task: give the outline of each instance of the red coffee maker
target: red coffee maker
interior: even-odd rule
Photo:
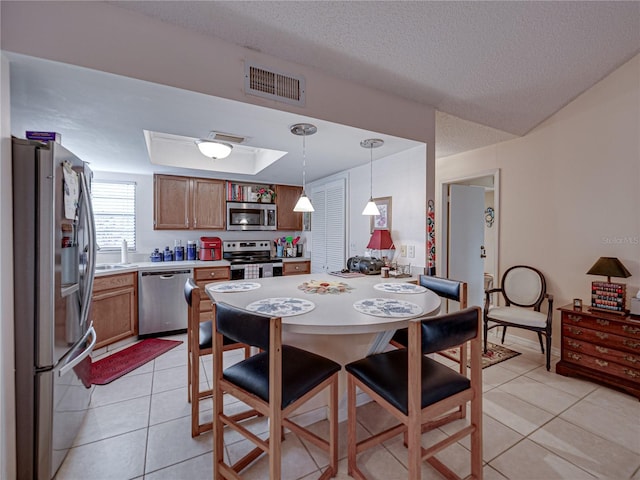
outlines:
[[[218,237],[201,237],[200,242],[199,259],[202,261],[213,261],[222,259],[222,240]]]

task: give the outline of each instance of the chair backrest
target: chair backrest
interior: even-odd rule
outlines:
[[[522,307],[533,307],[538,311],[546,293],[546,283],[544,275],[538,270],[530,266],[518,265],[506,270],[502,278],[501,286],[507,306],[511,304]]]
[[[440,277],[424,275],[420,275],[419,280],[420,285],[436,293],[441,297],[459,302],[461,310],[467,308],[467,283],[455,280]]]
[[[184,294],[187,305],[190,307],[192,306],[192,299],[194,290],[199,288],[195,282],[193,278],[189,278],[185,283],[184,290]]]
[[[460,311],[436,317],[429,317],[420,320],[421,326],[421,332],[422,354],[433,353],[463,344],[468,341],[477,337],[479,331],[481,312],[480,307],[472,307]]]
[[[230,305],[222,302],[216,302],[213,306],[215,313],[216,328],[219,333],[236,342],[254,346],[266,351],[270,350],[270,323],[271,317],[259,314],[236,307]]]

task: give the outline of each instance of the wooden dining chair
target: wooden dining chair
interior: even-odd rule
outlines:
[[[424,275],[420,275],[419,280],[420,285],[434,292],[443,299],[455,301],[459,303],[459,311],[467,308],[468,289],[467,284],[468,283],[441,277]],[[436,353],[457,363],[459,373],[463,375],[466,374],[468,350],[468,346],[465,344],[459,348],[457,353],[453,353],[448,350],[441,351]],[[454,412],[447,416],[440,417],[439,422],[433,422],[424,426],[425,430],[436,428],[452,421],[466,417],[466,406],[461,403]],[[397,348],[406,348],[408,344],[408,328],[396,330],[390,343]]]
[[[212,422],[201,424],[199,414],[199,405],[201,400],[212,396],[212,389],[200,390],[200,356],[212,355],[212,312],[200,312],[201,290],[191,277],[185,282],[184,291],[185,299],[188,306],[187,341],[187,350],[188,400],[191,404],[192,432],[192,438],[204,432],[211,430],[213,426]],[[245,358],[250,357],[250,346],[225,339],[224,344],[224,350],[243,349]]]
[[[374,354],[345,366],[347,372],[348,474],[357,479],[367,478],[357,465],[357,455],[401,433],[408,449],[408,478],[414,480],[421,479],[421,462],[427,461],[446,478],[455,479],[461,478],[434,455],[467,436],[471,437],[470,448],[471,478],[482,479],[482,373],[481,312],[480,307],[473,307],[438,317],[424,317],[410,321],[408,331],[408,348]],[[379,433],[358,441],[356,437],[356,387],[366,393],[396,419],[398,424]],[[461,426],[446,438],[427,448],[421,446],[422,426],[444,414],[461,403],[470,403],[470,423]],[[470,376],[464,375],[446,365],[429,358],[427,354],[466,344],[470,343]]]
[[[285,427],[327,452],[330,466],[320,475],[322,479],[334,477],[337,472],[338,450],[338,373],[341,367],[338,363],[313,353],[282,343],[282,320],[278,317],[269,317],[237,308],[222,302],[213,302],[214,320],[214,399],[214,478],[240,478],[238,473],[265,452],[269,458],[269,479],[277,480],[281,479],[281,446],[283,431]],[[329,419],[329,439],[325,440],[290,420],[289,416],[305,402],[329,387],[328,415]],[[223,393],[229,393],[262,415],[269,417],[269,438],[264,440],[251,432],[237,420],[224,414]],[[224,462],[224,427],[228,427],[254,443],[256,447],[232,466]],[[225,369],[222,362],[223,340],[225,336],[235,341],[260,348],[261,352]]]

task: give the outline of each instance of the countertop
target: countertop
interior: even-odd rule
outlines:
[[[229,266],[230,262],[225,260],[215,261],[203,261],[198,260],[194,261],[149,262],[151,261],[139,262],[132,262],[128,264],[123,264],[111,262],[103,263],[98,263],[97,266],[104,265],[117,265],[117,267],[104,270],[96,269],[95,277],[99,277],[124,273],[143,271],[150,271],[169,270],[199,268]],[[310,258],[302,257],[289,257],[285,258],[278,258],[285,263],[310,261]]]

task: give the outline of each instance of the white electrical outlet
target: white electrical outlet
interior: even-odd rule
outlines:
[[[415,247],[414,245],[410,245],[408,248],[408,254],[409,258],[415,258]]]
[[[407,246],[405,245],[401,245],[400,248],[400,256],[402,257],[406,257],[407,255]]]

